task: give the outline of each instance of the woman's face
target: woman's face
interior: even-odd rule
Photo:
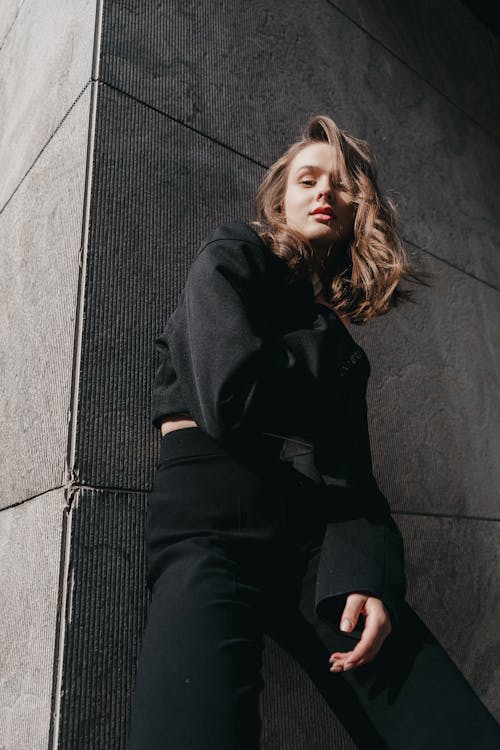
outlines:
[[[335,184],[334,167],[334,152],[328,143],[313,143],[303,148],[291,161],[289,168],[283,206],[287,224],[300,231],[311,244],[314,251],[323,254],[330,246],[345,247],[354,235],[354,221],[356,206],[352,202],[352,195],[342,190],[343,186]]]

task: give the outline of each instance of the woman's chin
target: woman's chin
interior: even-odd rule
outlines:
[[[339,240],[337,236],[330,228],[326,227],[326,231],[310,233],[307,238],[313,248],[319,251],[326,251]]]

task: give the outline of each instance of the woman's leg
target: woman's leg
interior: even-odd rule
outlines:
[[[303,545],[296,537],[297,546],[289,552],[297,561],[298,584],[287,592],[286,601],[278,602],[276,597],[270,634],[300,662],[351,735],[361,750],[469,750],[476,747],[482,750],[495,750],[500,747],[500,728],[446,652],[411,607],[406,604],[399,626],[391,632],[374,661],[364,666],[342,673],[331,673],[328,658],[332,652],[352,650],[353,638],[339,632],[336,623],[325,622],[317,617],[314,607],[315,582],[322,538],[318,536]]]
[[[261,673],[263,640],[261,615],[262,585],[267,569],[266,557],[274,532],[264,509],[269,509],[269,500],[258,477],[224,452],[220,447],[197,428],[169,432],[162,442],[162,452],[149,505],[146,529],[146,544],[148,563],[148,584],[152,590],[152,599],[139,662],[133,706],[129,750],[158,750],[162,748],[186,750],[258,750],[260,732],[259,695],[263,685]]]
[[[260,591],[250,583],[238,580],[237,565],[226,548],[213,537],[205,536],[181,541],[171,546],[164,570],[156,582],[143,641],[135,692],[129,750],[156,750],[175,748],[186,750],[257,750],[260,727],[258,699],[263,684],[260,672],[262,647],[262,632],[256,612]]]

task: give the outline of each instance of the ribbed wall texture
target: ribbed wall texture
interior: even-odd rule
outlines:
[[[498,584],[500,569],[500,524],[480,519],[405,515],[395,514],[395,518],[403,534],[409,581],[408,601],[425,621],[487,706],[498,718],[500,714],[499,686],[500,682],[500,636],[498,626]]]
[[[483,128],[498,138],[500,134],[500,89],[497,84],[500,54],[500,41],[468,9],[466,5],[478,10],[489,2],[463,4],[459,2],[402,2],[398,0],[330,0],[330,4],[339,10],[403,62]]]
[[[248,197],[256,186],[261,170],[207,139],[103,85],[99,92],[94,160],[94,174],[87,272],[76,460],[76,469],[83,484],[131,489],[149,489],[158,446],[150,420],[150,390],[157,359],[153,341],[177,302],[190,263],[203,237],[225,218],[248,218]]]
[[[285,748],[316,750],[355,750],[355,744],[303,670],[270,638],[265,638],[265,646],[262,672],[265,684],[261,697],[260,706],[262,717],[262,732],[261,736],[262,750],[281,750]]]
[[[65,617],[64,650],[61,695],[61,715],[58,747],[62,750],[95,750],[109,748],[126,749],[126,738],[139,644],[137,636],[144,627],[147,599],[144,577],[144,559],[142,539],[145,507],[144,496],[139,494],[82,489],[74,499],[70,520],[71,548],[68,577],[69,587]]]
[[[500,272],[498,207],[498,73],[491,63],[497,53],[494,41],[479,23],[457,24],[456,15],[471,19],[456,0],[449,0],[429,19],[428,3],[414,3],[408,15],[395,3],[377,3],[378,13],[368,11],[368,2],[287,1],[245,3],[241,0],[145,2],[135,6],[109,0],[104,6],[86,272],[74,474],[81,488],[72,505],[66,612],[62,615],[63,650],[59,748],[125,748],[134,676],[146,606],[142,543],[144,497],[151,487],[160,442],[150,423],[150,393],[156,360],[153,342],[177,302],[192,258],[204,236],[223,220],[252,218],[252,197],[265,168],[299,133],[310,114],[329,113],[344,129],[371,142],[379,158],[382,186],[392,191],[402,213],[406,243],[412,259],[436,273],[433,289],[419,291],[419,306],[406,306],[352,333],[369,352],[373,370],[370,386],[370,417],[375,468],[405,536],[410,584],[408,598],[451,655],[486,704],[500,717],[497,670],[499,603],[493,592],[498,575],[499,395]],[[262,700],[264,750],[355,747],[296,663],[268,640]],[[463,47],[474,60],[481,50],[482,68],[466,65],[466,81],[454,73]],[[492,91],[488,106],[476,107]]]
[[[404,217],[407,238],[420,247],[500,287],[500,255],[494,250],[500,240],[497,197],[500,190],[497,140],[462,111],[463,101],[451,101],[405,62],[325,0],[279,0],[245,3],[240,0],[196,1],[176,0],[163,4],[145,0],[141,12],[120,3],[107,4],[103,28],[102,77],[106,83],[257,162],[268,166],[297,135],[310,115],[326,112],[343,128],[371,142],[379,159],[383,185],[394,191]],[[443,64],[443,47],[451,50],[450,26],[443,17],[438,39],[427,53],[428,66],[454,70],[458,52]],[[420,45],[420,30],[408,15],[406,33]],[[498,74],[490,67],[489,92],[498,98]],[[484,74],[475,67],[469,70],[467,92],[474,90],[475,80]],[[456,40],[462,46],[469,45],[469,29],[465,26]],[[458,0],[447,0],[448,15],[454,14]],[[428,15],[428,2],[418,2],[421,16]],[[392,25],[392,17],[383,9],[384,26]]]

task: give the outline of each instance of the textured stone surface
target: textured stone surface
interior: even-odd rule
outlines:
[[[11,31],[18,17],[23,4],[23,0],[3,0],[2,5],[2,12],[0,16],[0,49],[3,46],[8,35]]]
[[[21,505],[0,511],[0,614],[1,631],[0,648],[0,748],[7,750],[45,750],[48,746],[57,612],[61,538],[64,510],[64,492],[58,489]]]
[[[175,1],[166,6],[147,2],[138,10],[118,2],[108,6],[103,31],[101,78],[146,103],[263,164],[270,164],[299,133],[310,115],[324,113],[333,117],[341,127],[371,143],[379,160],[382,187],[392,191],[402,213],[405,236],[415,244],[500,287],[498,202],[500,197],[499,144],[407,66],[325,0],[308,2],[276,0],[272,3],[224,0],[215,7],[207,2]],[[445,44],[439,37],[433,45]]]
[[[497,86],[500,82],[500,39],[492,34],[490,34],[489,43],[492,53],[494,57],[495,65],[497,76]]]
[[[72,378],[74,335],[83,209],[90,95],[88,89],[69,114],[67,118],[13,198],[0,214],[0,298],[2,302],[2,335],[0,341],[0,369],[2,373],[0,456],[0,507],[12,504],[60,485],[64,477]]]
[[[147,594],[144,577],[143,531],[145,504],[143,495],[83,490],[75,496],[70,515],[70,553],[68,575],[65,584],[68,596],[65,618],[61,690],[56,699],[59,713],[57,747],[63,750],[70,748],[101,750],[125,750],[130,718],[130,707],[140,642],[146,614]]]
[[[493,517],[500,519],[499,491],[500,481],[500,347],[500,293],[435,259],[417,252],[411,254],[414,261],[435,274],[431,288],[421,287],[415,294],[416,304],[407,304],[362,327],[352,326],[352,335],[367,351],[372,367],[369,389],[370,433],[375,473],[394,508],[424,512]]]
[[[402,2],[393,0],[331,0],[331,4],[340,10],[419,74],[434,87],[494,135],[500,136],[500,89],[495,82],[497,75],[494,55],[488,30],[460,0],[447,0],[438,3],[420,2]]]
[[[2,167],[2,179],[0,183],[0,208],[4,206],[21,180],[44,148],[91,77],[96,0],[74,0],[64,3],[52,0],[39,3],[34,0],[26,0],[17,9],[15,3],[9,2],[7,18],[15,22],[0,49],[0,99],[2,103],[0,110],[0,163]]]
[[[153,343],[175,306],[192,259],[203,238],[223,220],[245,218],[249,199],[263,170],[231,152],[118,93],[106,88],[100,90],[96,136],[91,231],[89,243],[79,399],[76,470],[83,484],[145,490],[149,485],[159,446],[159,434],[150,424],[150,393],[158,356]]]
[[[500,599],[498,595],[498,581],[500,577],[500,523],[486,521],[416,516],[396,514],[395,519],[403,533],[409,586],[407,599],[444,647],[489,710],[500,720],[500,697],[498,690],[500,671],[498,656],[500,649],[500,638],[498,626],[500,615]]]
[[[330,708],[303,668],[270,638],[265,636],[262,674],[265,683],[260,700],[260,708],[262,719],[261,740],[262,750],[304,750],[356,750],[356,745],[336,715]]]

